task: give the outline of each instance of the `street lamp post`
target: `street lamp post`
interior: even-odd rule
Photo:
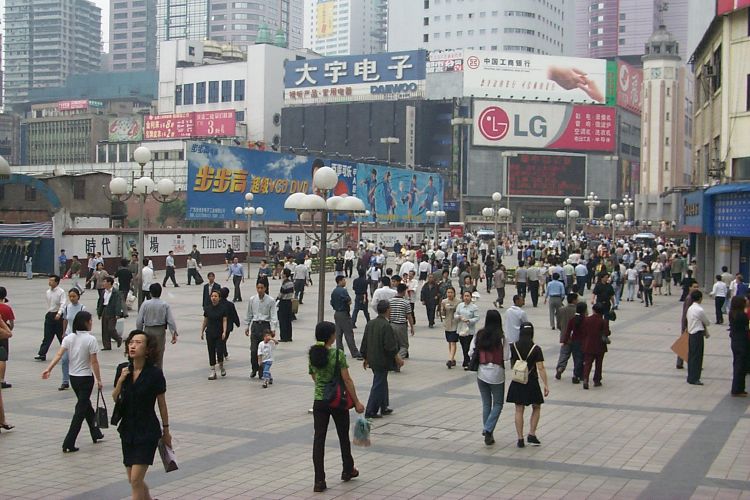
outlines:
[[[630,210],[634,205],[632,198],[628,194],[624,194],[621,202],[620,202],[619,206],[623,208],[624,214],[624,219],[626,222],[630,220]]]
[[[170,203],[176,201],[177,197],[168,198],[175,193],[175,184],[171,179],[165,178],[155,183],[153,179],[145,175],[145,166],[151,159],[151,150],[144,146],[140,146],[133,153],[133,158],[140,167],[140,177],[135,178],[135,172],[131,173],[131,183],[129,191],[128,181],[122,177],[114,177],[109,184],[109,194],[105,191],[105,196],[111,200],[125,202],[133,196],[137,196],[139,201],[138,234],[138,251],[139,259],[145,258],[144,213],[146,200],[150,196],[159,203]],[[138,290],[139,303],[142,297],[142,290]]]
[[[588,196],[585,199],[583,203],[587,206],[589,213],[589,220],[590,222],[594,220],[595,209],[601,202],[594,192],[590,192]]]
[[[465,216],[465,209],[463,201],[464,185],[463,179],[464,163],[463,159],[464,155],[463,146],[463,127],[473,125],[473,121],[471,118],[463,117],[456,117],[451,119],[451,127],[459,127],[459,156],[458,175],[459,197],[459,214],[460,222],[464,222]]]
[[[428,210],[425,214],[428,225],[432,219],[433,227],[433,248],[437,242],[438,238],[438,223],[440,219],[446,216],[446,211],[438,210],[439,206],[439,201],[434,201],[432,205],[434,210]]]
[[[361,199],[351,196],[329,196],[338,181],[338,174],[331,167],[322,167],[315,172],[313,179],[313,186],[318,189],[319,194],[294,193],[285,200],[284,209],[295,210],[299,223],[306,235],[310,236],[302,222],[302,214],[321,214],[320,235],[312,237],[320,243],[319,256],[319,264],[317,318],[319,323],[324,320],[325,284],[328,231],[328,214],[350,214],[355,216],[359,214],[365,214],[365,205]]]
[[[401,140],[397,137],[383,137],[379,139],[382,144],[387,144],[388,152],[388,163],[391,163],[391,146],[394,144],[399,144]]]
[[[570,213],[570,207],[573,201],[567,197],[563,201],[564,205],[564,209],[558,210],[556,212],[556,216],[561,219],[565,219],[564,236],[564,243],[567,250],[568,244],[569,221]]]
[[[364,240],[362,232],[362,223],[364,218],[365,223],[371,214],[369,210],[365,210],[365,212],[360,214],[354,215],[357,220],[357,230],[358,237],[360,241]]]
[[[247,218],[247,256],[246,256],[248,276],[250,271],[250,267],[252,243],[252,234],[251,230],[252,226],[252,217],[255,215],[262,216],[264,213],[264,207],[254,207],[250,204],[254,197],[252,193],[248,192],[244,196],[246,203],[245,207],[237,206],[234,210],[235,214],[239,216],[244,214]]]
[[[500,203],[502,199],[501,193],[497,192],[493,192],[491,196],[493,204],[493,231],[494,235],[493,238],[494,244],[493,251],[493,255],[497,255],[496,254],[498,243],[497,222],[497,217],[499,214],[500,208]]]
[[[499,193],[493,193],[493,201],[495,206],[491,207],[486,207],[482,209],[481,214],[484,217],[488,220],[492,219],[495,235],[495,242],[493,250],[494,255],[497,255],[497,248],[498,244],[497,228],[498,218],[505,219],[506,225],[509,224],[509,219],[511,215],[511,211],[507,208],[503,207],[499,207],[499,201],[494,195],[499,195]],[[510,231],[506,226],[506,232]]]

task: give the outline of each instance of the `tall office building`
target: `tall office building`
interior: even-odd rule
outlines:
[[[305,9],[305,47],[324,55],[367,54],[385,51],[387,30],[387,0],[306,0]]]
[[[387,46],[389,51],[410,50],[422,47],[429,50],[466,49],[492,50],[554,55],[573,55],[574,16],[571,8],[573,0],[485,0],[463,1],[435,0],[397,0],[388,3],[388,35]]]
[[[688,47],[688,34],[689,0],[575,0],[576,28],[576,56],[602,58],[632,56],[632,62],[637,63],[644,51],[644,47],[652,34],[661,24],[666,25],[681,47]]]
[[[7,106],[27,101],[30,89],[62,86],[69,74],[96,72],[101,69],[101,9],[88,0],[5,0],[5,17],[6,23],[4,49],[5,53],[5,96]]]
[[[156,40],[157,0],[110,0],[110,10],[109,21],[110,25],[109,46],[109,53],[110,69],[114,71],[135,71],[156,68],[156,59],[157,53]]]
[[[209,36],[209,26],[210,0],[157,0],[157,40],[161,41],[182,39],[197,40],[206,40]]]

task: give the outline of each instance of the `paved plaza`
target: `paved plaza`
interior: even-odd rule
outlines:
[[[308,287],[294,329],[294,342],[278,345],[272,370],[275,383],[267,389],[249,378],[249,341],[241,329],[229,338],[228,377],[209,382],[206,344],[200,340],[201,286],[185,287],[185,269],[179,269],[180,289],[167,288],[163,296],[174,308],[180,334],[179,343],[166,349],[167,402],[180,470],[166,475],[158,463],[145,478],[158,499],[406,498],[569,498],[573,499],[636,498],[750,498],[750,400],[730,397],[731,355],[726,328],[711,326],[706,346],[702,387],[687,385],[684,370],[677,371],[670,346],[678,334],[681,305],[676,295],[654,297],[655,306],[646,310],[639,302],[623,303],[604,362],[603,386],[586,391],[570,382],[572,364],[560,382],[553,378],[559,348],[557,331],[550,331],[547,306],[526,308],[546,357],[550,389],[537,434],[543,446],[517,449],[512,405],[505,405],[495,432],[496,445],[485,446],[481,433],[481,403],[474,373],[446,368],[447,346],[441,325],[428,329],[424,309],[418,305],[416,335],[411,339],[410,358],[401,373],[389,376],[393,415],[374,421],[371,448],[352,447],[360,477],[347,483],[340,482],[341,463],[334,428],[329,429],[326,457],[329,490],[313,494],[312,439],[312,383],[307,372],[307,350],[313,342],[317,287]],[[107,499],[130,498],[116,429],[106,429],[104,442],[92,444],[84,427],[78,439],[79,453],[62,454],[61,445],[76,403],[72,390],[59,392],[60,370],[57,366],[50,381],[40,379],[45,364],[32,360],[41,341],[46,279],[2,278],[17,317],[6,378],[14,388],[2,391],[8,420],[16,429],[0,433],[0,498],[48,498]],[[107,397],[111,392],[115,366],[124,359],[121,349],[99,353]],[[350,369],[361,399],[366,402],[372,377],[358,362]],[[85,293],[82,300],[89,310],[95,310],[96,292]],[[482,316],[491,305],[492,295],[483,293],[479,302]],[[245,300],[254,292],[254,279],[243,286]],[[126,320],[126,332],[135,327],[135,312]],[[360,318],[356,337],[359,344],[365,321]],[[278,293],[279,281],[271,281],[272,297]],[[237,306],[243,320],[247,301]],[[712,300],[703,303],[712,318]],[[223,267],[213,267],[223,282]],[[100,339],[100,325],[95,323],[95,336]],[[329,274],[328,292],[335,286]],[[47,360],[59,346],[55,341]]]

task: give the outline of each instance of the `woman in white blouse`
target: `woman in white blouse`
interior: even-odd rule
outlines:
[[[457,331],[462,349],[464,358],[462,366],[464,370],[468,370],[469,360],[469,349],[474,335],[476,331],[476,325],[479,320],[479,315],[478,306],[472,302],[472,291],[464,291],[462,297],[463,301],[457,306],[454,316],[458,322]]]

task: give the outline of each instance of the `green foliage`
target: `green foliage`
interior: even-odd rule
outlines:
[[[159,214],[156,219],[162,227],[168,219],[174,219],[177,226],[182,226],[185,220],[187,211],[187,204],[185,200],[181,199],[178,199],[170,203],[164,203],[160,205]]]

